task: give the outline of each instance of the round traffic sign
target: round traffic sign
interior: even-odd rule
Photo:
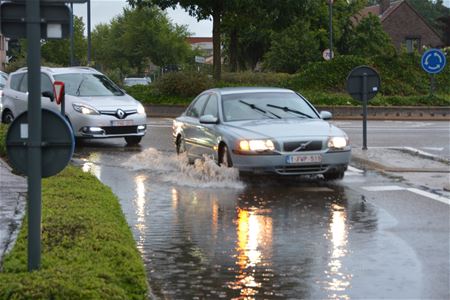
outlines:
[[[72,157],[74,151],[75,143],[73,132],[71,127],[65,118],[59,114],[49,110],[42,109],[42,131],[41,135],[42,163],[42,177],[49,177],[55,175],[65,168]],[[8,159],[13,169],[21,174],[28,175],[28,140],[29,136],[28,129],[28,111],[21,114],[13,121],[8,130],[6,138],[6,146]]]
[[[327,60],[327,61],[333,58],[334,58],[334,52],[327,48],[327,49],[324,50],[322,54],[322,57],[325,59],[323,60]]]
[[[366,66],[358,66],[351,71],[347,77],[346,88],[349,94],[356,100],[363,101],[372,99],[378,92],[380,88],[381,82],[380,77],[376,70],[370,67]]]
[[[440,50],[438,49],[428,49],[422,56],[421,61],[421,65],[424,70],[429,73],[434,74],[440,73],[444,68],[446,64],[446,57],[444,53]]]

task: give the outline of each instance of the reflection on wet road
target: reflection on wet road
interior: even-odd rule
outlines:
[[[240,178],[234,170],[221,168],[209,161],[190,166],[172,153],[165,153],[151,148],[140,152],[109,152],[77,153],[83,169],[92,173],[111,188],[119,198],[145,263],[153,297],[165,299],[328,299],[371,298],[417,298],[422,296],[422,276],[421,265],[414,251],[402,240],[389,230],[398,222],[385,211],[371,204],[358,192],[346,186],[366,175],[351,171],[341,183],[327,183],[314,178],[274,178],[268,177]]]

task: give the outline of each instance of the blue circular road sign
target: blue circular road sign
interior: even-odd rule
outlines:
[[[446,64],[446,57],[444,53],[440,50],[438,49],[428,49],[423,55],[421,61],[421,65],[424,70],[429,73],[434,74],[440,73],[444,68]]]

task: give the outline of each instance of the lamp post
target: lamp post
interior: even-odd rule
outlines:
[[[330,56],[330,60],[333,59],[334,55],[333,50],[333,43],[332,38],[333,40],[332,25],[332,10],[333,0],[328,0],[329,10],[329,46]]]

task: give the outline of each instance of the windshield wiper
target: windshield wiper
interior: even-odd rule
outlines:
[[[253,109],[262,113],[266,116],[270,118],[267,114],[269,113],[276,117],[276,118],[281,119],[281,117],[272,112],[268,111],[265,110],[254,104],[249,103],[242,100],[240,100],[238,101],[248,106]]]
[[[295,113],[295,114],[303,116],[309,118],[313,118],[313,117],[300,111],[293,109],[290,108],[285,106],[284,107],[271,104],[267,104],[268,107],[276,108],[284,111],[287,112]]]
[[[79,96],[80,94],[80,89],[82,85],[86,79],[86,77],[83,77],[79,84],[75,93],[76,96]]]

